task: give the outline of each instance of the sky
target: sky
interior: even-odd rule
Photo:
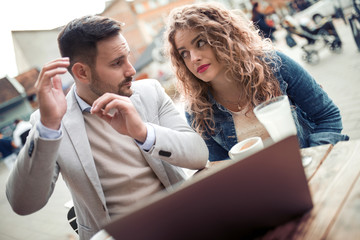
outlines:
[[[44,30],[53,29],[65,25],[72,19],[89,14],[97,14],[102,13],[105,7],[105,0],[1,0],[0,3],[0,78],[6,76],[14,77],[18,75],[11,35],[11,30]]]

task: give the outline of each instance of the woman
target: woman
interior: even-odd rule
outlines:
[[[298,64],[282,53],[276,51],[268,39],[262,39],[253,24],[240,15],[232,12],[217,4],[206,3],[184,6],[173,10],[170,14],[165,34],[167,51],[170,56],[178,81],[181,93],[187,101],[186,115],[189,123],[206,141],[210,154],[209,161],[228,159],[228,152],[233,145],[246,138],[254,136],[261,136],[264,141],[269,137],[268,133],[258,121],[253,112],[255,106],[274,97],[287,94],[293,107],[293,114],[297,129],[300,147],[306,147],[329,143],[334,144],[339,141],[348,139],[348,136],[341,134],[342,124],[339,110],[328,96],[309,74]]]

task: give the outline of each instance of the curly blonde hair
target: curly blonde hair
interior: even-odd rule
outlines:
[[[187,111],[194,116],[192,126],[196,131],[202,135],[206,132],[213,135],[214,129],[214,125],[212,105],[209,101],[209,97],[208,93],[211,85],[202,81],[193,75],[186,66],[183,59],[177,50],[174,38],[177,30],[193,30],[200,31],[206,39],[209,45],[213,48],[216,58],[226,69],[226,80],[236,81],[240,89],[244,89],[246,105],[240,107],[249,111],[253,110],[254,106],[259,103],[265,101],[281,94],[279,84],[273,73],[274,67],[278,67],[279,58],[276,54],[273,46],[270,40],[262,38],[252,22],[247,19],[242,15],[228,10],[220,4],[214,3],[199,3],[185,6],[173,9],[170,13],[164,35],[165,39],[165,49],[171,60],[177,79],[177,86],[180,93],[185,99],[187,103]]]

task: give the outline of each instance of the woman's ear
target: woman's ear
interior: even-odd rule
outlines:
[[[72,68],[72,71],[74,75],[80,82],[85,83],[89,83],[91,78],[91,72],[89,66],[83,63],[78,62],[74,64]]]

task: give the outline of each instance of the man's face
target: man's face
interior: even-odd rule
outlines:
[[[120,33],[119,35],[97,42],[97,55],[95,67],[91,69],[92,78],[89,86],[91,91],[97,95],[100,96],[107,92],[118,94],[124,96],[131,96],[132,90],[130,89],[132,80],[136,72],[135,70],[129,61],[129,56],[130,52],[129,47],[124,37]]]

